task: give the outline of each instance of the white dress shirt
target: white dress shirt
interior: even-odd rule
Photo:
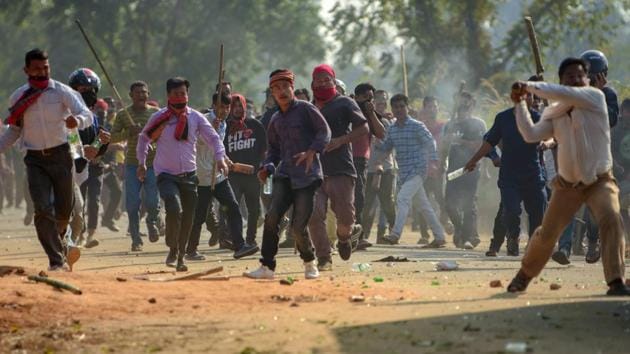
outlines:
[[[518,129],[526,142],[535,142],[554,137],[557,142],[558,174],[569,183],[589,185],[597,181],[597,176],[612,170],[611,142],[607,108],[604,93],[595,87],[575,87],[539,82],[528,82],[527,90],[536,95],[554,102],[545,109],[539,122],[534,125],[524,101],[517,105],[515,110]]]
[[[68,86],[50,78],[48,86],[39,98],[24,113],[20,137],[22,138],[22,148],[29,150],[42,150],[58,146],[67,142],[68,129],[65,124],[65,119],[72,114],[78,121],[78,129],[83,129],[92,125],[93,121],[92,115],[79,93]],[[10,97],[10,106],[14,105],[30,86],[26,84],[16,90]]]

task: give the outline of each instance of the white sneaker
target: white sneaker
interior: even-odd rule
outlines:
[[[255,279],[273,279],[274,277],[274,271],[273,271],[266,266],[262,264],[259,268],[253,271],[249,272],[244,272],[243,275],[245,277]]]
[[[315,261],[312,261],[308,262],[304,262],[305,272],[305,278],[308,279],[316,279],[320,277],[319,271],[315,263]]]

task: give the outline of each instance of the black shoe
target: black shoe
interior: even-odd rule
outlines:
[[[181,258],[177,260],[176,271],[179,272],[184,272],[188,271],[188,267],[185,264],[183,258]]]
[[[340,241],[337,243],[337,247],[339,255],[342,260],[349,260],[351,256],[352,252],[352,245],[350,240],[345,240],[347,241]]]
[[[143,245],[141,244],[137,244],[139,245],[132,245],[131,248],[131,252],[142,252],[143,250]]]
[[[430,242],[428,237],[425,238],[424,236],[422,237],[418,240],[417,244],[421,245],[425,245],[429,243]]]
[[[329,257],[320,257],[319,259],[318,257],[317,267],[320,272],[323,271],[332,271],[332,259]]]
[[[246,244],[251,245],[258,246],[258,244],[255,239],[252,240],[246,239]]]
[[[233,246],[232,242],[226,239],[221,239],[223,240],[219,240],[219,249],[225,249],[234,251],[236,250],[234,244]]]
[[[511,293],[524,292],[527,288],[532,278],[529,277],[522,272],[522,270],[519,270],[515,277],[513,279],[510,283],[507,288],[507,291]]]
[[[153,243],[157,242],[159,239],[159,231],[156,225],[154,224],[147,224],[147,226],[149,237],[149,241]]]
[[[490,249],[492,250],[488,250],[485,254],[486,257],[497,257],[497,251]]]
[[[110,231],[115,232],[119,232],[120,230],[115,224],[113,220],[109,220],[107,221],[103,221],[101,222],[101,226],[108,228]]]
[[[174,248],[172,248],[170,249],[165,262],[167,267],[176,267],[177,257],[177,250]]]
[[[560,250],[554,252],[552,255],[552,260],[562,265],[567,265],[571,263],[567,251],[562,249],[558,249]]]
[[[202,261],[206,260],[206,257],[202,254],[201,254],[197,251],[193,251],[195,252],[190,252],[185,255],[185,260],[190,261]]]
[[[446,244],[446,241],[444,240],[435,240],[430,243],[422,247],[424,249],[431,249],[444,248]]]
[[[597,262],[600,258],[601,254],[598,241],[593,243],[589,242],[587,252],[586,251],[585,259],[586,263],[592,264]]]
[[[610,284],[609,285],[609,289],[606,294],[609,296],[630,296],[630,288],[621,281],[621,279],[616,279],[618,280],[614,281]]]
[[[391,245],[395,245],[399,243],[399,237],[395,235],[391,234],[389,235],[387,235],[383,236],[382,240],[387,244]]]
[[[508,239],[507,242],[507,255],[510,256],[519,256],[519,242],[518,238],[514,239]]]
[[[356,248],[357,251],[362,251],[367,249],[368,248],[374,246],[370,242],[364,239],[360,239]]]
[[[278,244],[279,249],[280,248],[294,248],[295,246],[295,242],[292,238],[288,238]]]
[[[248,256],[252,255],[258,252],[260,248],[256,245],[250,245],[246,243],[242,246],[239,250],[235,251],[233,256],[235,259],[239,259]]]

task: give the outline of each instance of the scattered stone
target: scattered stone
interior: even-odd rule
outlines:
[[[293,301],[290,305],[290,307],[297,307],[300,305],[298,303],[294,302]]]
[[[116,280],[119,282],[126,282],[127,280],[126,278],[122,277],[116,277]]]
[[[438,271],[451,271],[456,270],[460,267],[459,266],[457,262],[453,260],[449,260],[445,261],[442,261],[438,262],[435,266],[435,270]]]
[[[478,327],[474,327],[469,323],[464,327],[463,331],[466,332],[479,332],[481,329]]]
[[[499,288],[503,287],[501,280],[492,280],[490,283],[490,287],[493,288]]]
[[[23,293],[17,290],[16,289],[15,294],[17,297],[23,297],[24,295]]]
[[[271,299],[278,302],[287,302],[292,300],[292,298],[288,296],[282,295],[271,295]]]
[[[377,276],[373,278],[373,281],[379,283],[384,281],[383,277]]]
[[[350,302],[363,302],[365,301],[365,297],[362,295],[353,295],[349,298]]]
[[[42,270],[43,271],[41,271],[37,274],[41,277],[48,277],[47,273],[46,272]]]
[[[154,304],[157,302],[155,298],[149,298],[148,301],[149,303]]]
[[[551,291],[552,290],[559,290],[561,287],[561,285],[556,283],[551,283],[549,287]]]

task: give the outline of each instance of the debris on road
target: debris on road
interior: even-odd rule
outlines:
[[[9,275],[13,273],[20,275],[24,274],[24,268],[15,266],[0,266],[0,277],[5,277],[3,276]]]
[[[82,294],[82,291],[78,288],[72,285],[50,278],[34,275],[30,275],[32,276],[28,276],[28,280],[44,283],[53,287],[60,290],[66,290],[72,292],[73,294],[80,295]]]
[[[489,285],[490,285],[491,288],[499,288],[503,287],[501,280],[492,280]]]
[[[552,290],[559,290],[561,287],[561,285],[556,283],[551,283],[549,287],[551,291]]]
[[[352,302],[363,302],[365,301],[365,297],[362,295],[353,295],[348,299]]]
[[[459,266],[457,262],[453,260],[449,260],[445,261],[441,261],[435,264],[435,270],[438,271],[451,271],[456,270],[460,267]]]
[[[409,260],[407,257],[399,256],[390,256],[392,255],[388,256],[378,260],[373,261],[375,262],[409,262]]]

